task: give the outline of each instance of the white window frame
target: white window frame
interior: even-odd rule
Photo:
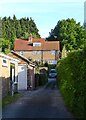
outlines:
[[[7,67],[8,65],[8,60],[4,58],[2,60],[2,66]],[[7,62],[4,62],[5,61]]]
[[[41,46],[41,43],[40,42],[37,42],[33,43],[33,45],[34,47],[39,46]]]
[[[22,51],[20,51],[20,55],[23,56],[24,56],[24,52]]]
[[[51,50],[51,54],[54,55],[55,55],[55,50]]]
[[[34,55],[41,54],[41,51],[33,51],[33,53]]]

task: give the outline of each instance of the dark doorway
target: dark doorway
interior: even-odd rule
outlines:
[[[15,81],[15,64],[12,64],[11,62],[10,67],[10,94],[12,94],[13,88],[13,84]]]

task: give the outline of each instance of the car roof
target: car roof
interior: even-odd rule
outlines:
[[[56,69],[52,69],[49,71],[56,71]]]

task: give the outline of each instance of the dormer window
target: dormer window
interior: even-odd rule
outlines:
[[[35,42],[34,44],[33,42],[33,46],[41,46],[41,43],[39,42]]]

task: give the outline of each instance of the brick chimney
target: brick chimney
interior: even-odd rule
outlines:
[[[30,32],[29,39],[28,37],[29,42],[32,42],[32,34]]]

